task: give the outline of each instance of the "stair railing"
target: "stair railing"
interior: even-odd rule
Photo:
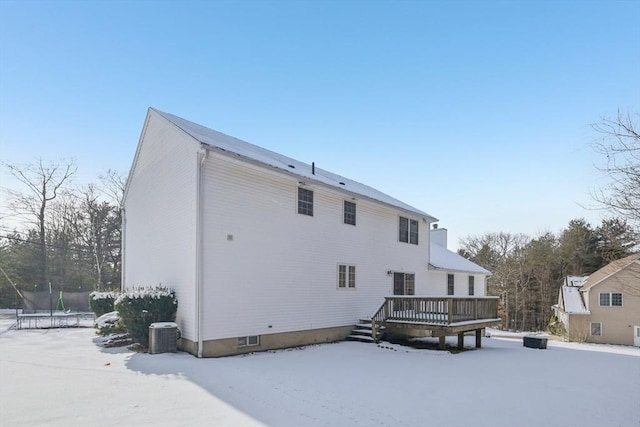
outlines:
[[[378,332],[379,324],[385,320],[388,313],[388,302],[386,299],[380,307],[371,318],[371,322],[372,336],[375,342],[378,342]]]

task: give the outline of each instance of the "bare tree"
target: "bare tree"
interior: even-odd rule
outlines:
[[[45,164],[41,158],[34,163],[21,165],[10,163],[3,163],[10,173],[28,189],[25,193],[13,190],[7,190],[10,198],[10,208],[15,212],[19,213],[33,222],[38,231],[39,249],[38,281],[43,285],[47,282],[46,221],[49,204],[63,191],[65,185],[71,180],[77,169],[73,161],[62,161],[57,164]]]
[[[121,223],[119,207],[106,201],[101,201],[98,195],[99,190],[94,185],[90,184],[80,191],[80,198],[75,210],[65,220],[74,228],[76,237],[82,245],[92,256],[94,269],[96,276],[95,290],[102,290],[106,284],[105,280],[105,265],[110,263],[111,269],[119,268],[120,228]]]
[[[617,117],[613,119],[604,118],[601,122],[592,125],[593,129],[601,135],[600,139],[593,144],[595,151],[606,157],[606,163],[596,167],[611,180],[606,187],[593,193],[592,198],[606,209],[620,215],[640,227],[640,114],[618,112]]]
[[[488,281],[487,290],[489,294],[499,296],[504,311],[503,316],[504,325],[508,328],[516,327],[519,319],[523,319],[527,308],[527,286],[530,278],[525,274],[523,251],[530,240],[528,236],[521,234],[514,234],[506,232],[498,233],[490,233],[477,237],[470,236],[460,241],[462,248],[458,251],[460,255],[464,256],[491,271],[492,275]]]
[[[127,177],[121,173],[112,169],[108,169],[105,173],[100,175],[99,178],[102,184],[102,192],[117,205],[120,210],[123,205],[123,201],[124,193]]]

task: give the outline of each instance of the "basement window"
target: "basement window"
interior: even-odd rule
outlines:
[[[601,336],[602,334],[602,323],[600,322],[592,322],[590,328],[592,337],[593,336]]]
[[[259,345],[259,336],[249,336],[245,337],[238,337],[237,340],[237,346],[240,347],[255,346]]]

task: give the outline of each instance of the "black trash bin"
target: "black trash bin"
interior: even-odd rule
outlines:
[[[547,348],[547,338],[539,336],[527,336],[523,337],[523,345],[528,348],[545,349]]]

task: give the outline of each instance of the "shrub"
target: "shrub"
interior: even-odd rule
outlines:
[[[114,311],[114,303],[120,293],[114,292],[101,292],[95,291],[90,294],[89,302],[90,308],[95,314],[96,318],[97,318],[107,313]]]
[[[122,324],[120,317],[117,311],[111,311],[113,312],[106,313],[99,317],[94,321],[94,325],[97,330],[97,333],[102,336],[105,336],[113,334],[118,334],[126,332],[126,330]]]
[[[130,335],[133,341],[148,347],[149,331],[149,326],[155,322],[174,322],[177,310],[177,301],[174,290],[161,286],[155,287],[137,288],[121,294],[115,301],[115,308],[118,312],[123,323]]]

